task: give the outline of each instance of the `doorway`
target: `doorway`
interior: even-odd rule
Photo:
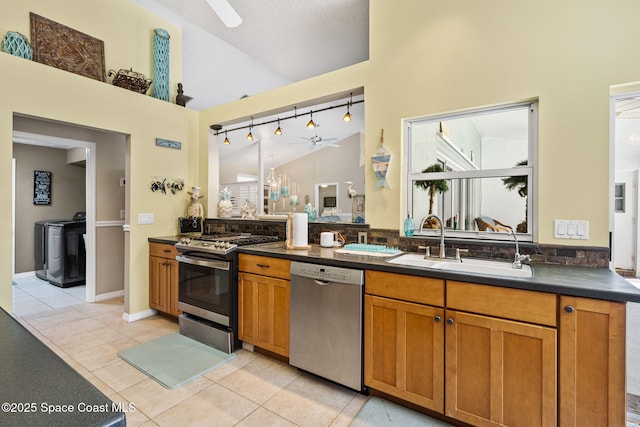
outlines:
[[[85,182],[86,216],[86,295],[82,297],[87,303],[125,296],[126,269],[125,258],[128,252],[125,230],[127,199],[129,136],[123,133],[89,128],[76,124],[57,122],[40,118],[14,115],[14,136],[26,144],[57,146],[68,151],[84,151],[85,173],[83,178]],[[53,175],[52,200],[60,203],[60,194],[55,192],[61,182]],[[21,178],[29,181],[31,188],[26,187],[28,192],[33,192],[32,175]],[[27,232],[32,240],[32,224]],[[76,161],[73,155],[70,161]],[[16,232],[19,240],[21,234]]]
[[[620,274],[627,277],[638,277],[640,273],[640,268],[638,256],[639,250],[639,244],[637,219],[640,199],[638,195],[638,178],[640,174],[640,92],[631,92],[612,96],[611,101],[612,118],[611,123],[611,162],[610,166],[611,174],[610,218],[611,234],[611,267]]]
[[[86,213],[86,236],[84,240],[86,253],[85,281],[86,285],[84,298],[85,302],[94,302],[96,298],[95,264],[96,260],[95,242],[96,234],[95,202],[96,174],[96,144],[91,142],[18,131],[14,131],[13,138],[14,144],[22,144],[34,147],[41,147],[45,150],[49,149],[64,150],[64,155],[70,150],[80,150],[81,160],[84,164],[84,206],[82,210]],[[61,189],[64,181],[57,185],[53,175],[52,180],[52,198],[56,196],[55,191],[56,185]],[[30,236],[29,232],[15,232],[13,244],[15,259],[16,245],[16,234]],[[15,210],[18,205],[14,199],[13,229],[16,229],[16,214]],[[18,177],[14,175],[13,191],[16,192]],[[23,226],[29,227],[30,223]],[[64,179],[69,177],[58,177]],[[62,196],[58,193],[57,197]]]

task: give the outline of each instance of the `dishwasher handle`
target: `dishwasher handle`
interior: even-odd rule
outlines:
[[[312,280],[318,285],[323,286],[327,286],[331,284],[332,283],[331,281],[327,281],[315,279]]]

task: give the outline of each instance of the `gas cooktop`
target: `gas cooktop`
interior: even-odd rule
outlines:
[[[174,245],[180,251],[204,252],[225,255],[236,250],[237,246],[243,246],[262,243],[275,242],[280,240],[278,236],[254,235],[244,234],[205,234],[189,238],[184,238]]]

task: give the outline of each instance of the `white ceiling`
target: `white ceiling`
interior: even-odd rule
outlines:
[[[183,79],[185,94],[194,98],[187,106],[192,109],[201,110],[288,84],[364,61],[369,58],[369,0],[228,0],[244,21],[238,28],[226,28],[205,0],[130,0],[142,7],[183,28]],[[616,137],[616,151],[640,152],[640,101],[633,99],[617,102]],[[319,136],[342,138],[352,135],[345,130],[363,132],[365,127],[356,121],[346,129],[341,121],[326,118],[317,130]],[[278,137],[280,146],[283,139],[314,136],[302,127],[294,132],[291,126],[287,137]],[[271,129],[259,135],[265,145],[274,136]],[[486,123],[481,133],[492,136],[492,126]],[[238,141],[240,135],[233,135],[233,143]],[[297,146],[291,143],[290,147],[293,151]]]
[[[183,28],[183,79],[185,94],[194,98],[187,106],[192,109],[201,110],[233,100],[335,70],[367,60],[369,56],[369,0],[228,0],[244,21],[237,28],[226,28],[205,0],[131,0],[136,4]]]

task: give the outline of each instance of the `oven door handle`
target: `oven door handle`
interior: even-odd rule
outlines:
[[[230,270],[230,264],[229,262],[213,260],[207,258],[195,257],[191,255],[187,256],[177,255],[176,260],[183,263],[194,265],[207,267],[222,270]]]

